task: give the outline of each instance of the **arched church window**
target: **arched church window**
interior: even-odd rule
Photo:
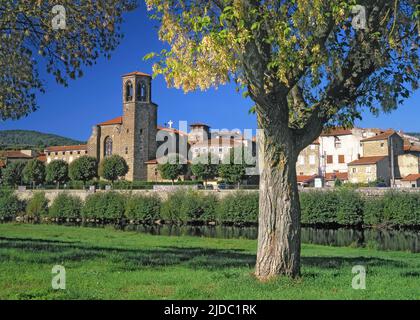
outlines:
[[[144,82],[140,82],[137,86],[137,100],[140,101],[147,101],[147,87],[145,83]]]
[[[113,142],[111,137],[107,137],[104,142],[104,155],[107,156],[111,156],[112,154]]]
[[[128,101],[132,101],[133,99],[133,86],[131,82],[132,81],[128,81],[126,82],[125,91],[125,100]]]

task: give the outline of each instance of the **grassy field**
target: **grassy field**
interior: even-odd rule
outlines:
[[[368,249],[327,247],[314,245],[304,245],[302,249],[302,278],[293,280],[282,277],[268,283],[259,283],[252,275],[257,241],[240,239],[232,240],[185,237],[168,237],[118,231],[111,229],[100,229],[42,225],[0,224],[0,299],[420,299],[420,255],[406,252],[382,252]],[[67,275],[66,290],[55,291],[51,287],[51,269],[55,264],[64,265]],[[367,265],[366,290],[354,290],[351,286],[353,265]]]

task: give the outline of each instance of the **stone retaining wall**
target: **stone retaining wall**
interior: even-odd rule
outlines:
[[[84,201],[88,195],[93,193],[91,192],[83,190],[42,190],[45,194],[47,199],[51,202],[61,193],[66,193],[73,196],[78,196]],[[116,192],[129,195],[131,194],[136,195],[158,195],[162,200],[166,199],[170,191],[164,190],[116,190]],[[362,188],[355,190],[361,193],[365,197],[373,197],[382,196],[391,189],[389,188]],[[222,198],[237,191],[238,190],[199,190],[200,193],[216,195],[218,198]],[[33,196],[34,192],[40,192],[38,191],[27,190],[25,191],[15,191],[18,197],[23,200],[28,200]],[[335,189],[329,188],[306,188],[301,190],[301,192],[318,191],[329,191]],[[420,193],[420,188],[409,188],[405,189],[393,189],[399,192],[403,192]],[[252,193],[258,192],[258,190],[242,190],[240,191]],[[98,190],[97,193],[107,192],[109,191]]]

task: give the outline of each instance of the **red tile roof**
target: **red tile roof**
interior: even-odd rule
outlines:
[[[420,174],[411,174],[402,179],[402,181],[415,181],[420,180]]]
[[[70,146],[57,146],[47,147],[45,150],[45,152],[53,152],[70,151],[77,151],[81,150],[86,151],[87,149],[87,145],[74,145]]]
[[[4,151],[0,152],[0,157],[11,158],[20,159],[18,158],[29,159],[33,158],[31,156],[21,152],[22,151],[18,151],[12,150],[14,151]]]
[[[352,130],[351,129],[339,128],[330,128],[332,129],[327,129],[322,132],[321,135],[322,136],[337,136],[346,135],[350,135],[352,134]]]
[[[124,123],[123,122],[123,117],[121,116],[119,117],[117,117],[113,119],[103,122],[98,124],[98,126],[112,125],[116,125]]]
[[[407,152],[420,152],[420,146],[416,145],[404,145],[404,151]]]
[[[389,138],[391,136],[397,133],[396,131],[391,129],[392,130],[388,130],[383,133],[377,135],[372,137],[361,140],[362,142],[371,141],[376,141],[385,140]]]
[[[138,71],[133,71],[135,72],[131,72],[123,75],[123,77],[135,75],[140,76],[144,76],[151,77],[151,75]]]
[[[43,153],[42,153],[38,155],[37,160],[41,161],[42,162],[47,162],[47,156]]]
[[[175,128],[170,128],[161,126],[157,126],[157,130],[161,130],[170,132],[181,135],[186,135],[188,134]]]
[[[313,176],[307,175],[298,175],[297,178],[297,182],[300,183],[308,183],[313,181],[319,176],[315,175],[311,175]]]
[[[325,180],[328,181],[335,181],[337,179],[343,181],[347,181],[348,179],[348,173],[346,172],[336,172],[332,173],[326,173],[325,176]]]
[[[363,157],[354,161],[351,162],[347,165],[351,166],[356,165],[360,165],[375,164],[384,159],[388,157],[386,156],[373,156],[369,157]]]

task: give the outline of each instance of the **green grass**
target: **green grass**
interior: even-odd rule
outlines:
[[[304,245],[302,249],[302,278],[293,280],[283,277],[267,283],[259,283],[252,275],[257,241],[238,239],[232,240],[204,238],[155,236],[130,232],[117,231],[110,228],[102,229],[69,227],[46,225],[0,224],[0,299],[420,299],[420,255],[404,252],[383,252],[369,249]],[[51,268],[57,264],[64,265],[67,275],[67,290],[54,291],[51,287]],[[353,290],[351,284],[353,275],[350,270],[357,264],[367,265],[367,290]]]

